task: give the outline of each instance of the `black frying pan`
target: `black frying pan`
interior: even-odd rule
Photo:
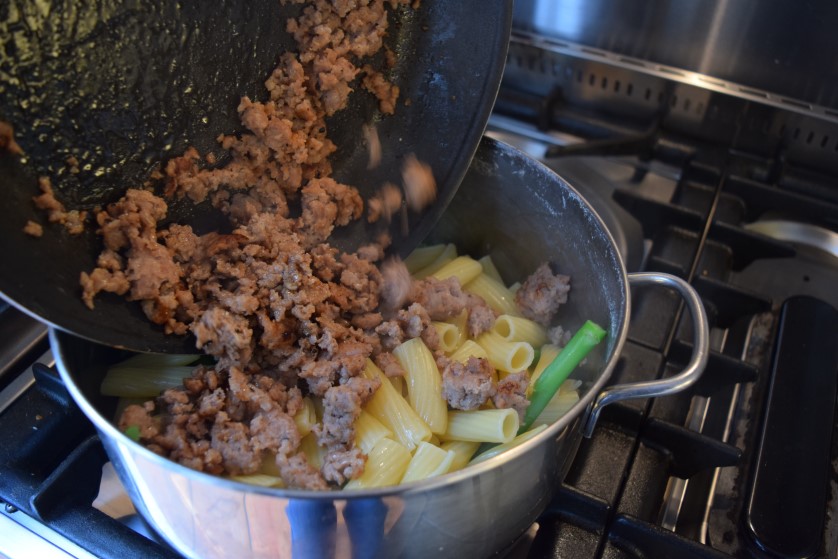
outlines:
[[[0,14],[0,119],[10,122],[26,155],[22,159],[0,152],[0,183],[4,199],[0,207],[0,293],[19,308],[63,330],[107,344],[140,351],[195,351],[192,338],[166,336],[146,319],[138,305],[111,294],[99,294],[92,312],[80,302],[79,273],[91,270],[101,246],[92,229],[73,237],[60,226],[48,223],[30,199],[38,193],[37,176],[50,175],[58,198],[70,209],[89,208],[117,200],[127,188],[144,182],[155,164],[182,153],[189,146],[221,155],[215,137],[241,129],[235,109],[242,95],[264,98],[263,83],[281,53],[294,47],[285,29],[285,18],[300,7],[279,5],[278,0],[217,0],[212,2],[152,0],[79,2],[70,0],[51,2],[46,13],[33,2],[14,0]],[[351,97],[350,106],[329,121],[329,136],[339,147],[332,159],[335,178],[358,187],[365,199],[385,181],[399,182],[402,159],[410,152],[432,165],[438,186],[438,203],[420,215],[410,215],[409,235],[403,235],[394,221],[395,249],[404,253],[426,236],[457,189],[484,131],[501,80],[511,23],[511,0],[484,2],[480,0],[424,1],[417,12],[395,14],[386,43],[400,56],[392,75],[402,92],[395,116],[379,115],[376,99],[359,88]],[[168,213],[172,220],[191,224],[200,232],[218,227],[218,216],[207,208],[175,202]],[[376,121],[383,148],[383,164],[374,171],[367,171],[367,150],[360,133],[362,124]],[[367,235],[364,219],[338,232],[336,244],[347,250]],[[37,240],[21,232],[29,218],[45,224],[43,237]],[[82,172],[73,175],[65,160],[74,156]]]

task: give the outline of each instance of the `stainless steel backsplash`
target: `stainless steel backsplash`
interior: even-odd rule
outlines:
[[[698,73],[828,108],[838,108],[838,3],[833,0],[784,1],[776,0],[516,0],[514,18],[516,29]]]

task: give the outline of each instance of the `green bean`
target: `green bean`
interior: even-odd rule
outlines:
[[[574,369],[605,336],[607,332],[592,321],[586,321],[552,362],[545,369],[536,381],[530,399],[530,404],[526,410],[524,421],[520,428],[519,433],[526,431],[540,414],[565,380],[566,380]]]

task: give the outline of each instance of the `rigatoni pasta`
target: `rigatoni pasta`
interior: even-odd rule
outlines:
[[[355,445],[362,450],[365,454],[369,454],[374,446],[383,438],[394,438],[393,431],[385,425],[369,412],[363,409],[355,423]]]
[[[521,315],[516,305],[514,294],[504,285],[486,274],[481,274],[464,286],[465,291],[481,297],[490,307],[500,314]]]
[[[455,457],[454,452],[447,451],[433,444],[422,442],[417,448],[400,482],[405,483],[435,477],[447,473],[450,469]]]
[[[346,484],[345,489],[360,489],[387,486],[399,483],[411,459],[411,454],[409,450],[399,443],[387,438],[383,438],[377,442],[368,455],[364,471],[358,478],[351,480]]]
[[[308,435],[311,431],[313,427],[318,421],[315,405],[312,399],[308,397],[304,397],[302,403],[302,407],[293,418],[302,437]]]
[[[488,355],[485,349],[479,344],[473,340],[467,339],[453,352],[449,355],[450,359],[464,364],[469,358],[474,357],[488,359]]]
[[[414,272],[411,272],[414,278],[418,279],[422,279],[435,273],[446,264],[458,256],[456,248],[453,244],[446,244],[435,260],[426,266]]]
[[[529,344],[525,342],[510,342],[505,340],[494,332],[490,331],[482,334],[475,341],[486,351],[487,357],[492,366],[502,371],[511,372],[521,371],[527,369],[534,360],[535,354],[533,347]]]
[[[462,340],[462,332],[455,323],[435,321],[432,324],[436,330],[439,337],[440,347],[441,350],[446,353],[451,353],[459,346]]]
[[[492,259],[490,255],[486,255],[477,260],[482,267],[485,274],[499,283],[503,285],[503,280]]]
[[[442,244],[437,244],[429,246],[419,247],[415,249],[404,259],[404,263],[410,273],[415,275],[420,270],[429,266],[435,262],[446,249],[446,245]]]
[[[454,440],[480,442],[503,443],[508,442],[516,436],[519,426],[519,419],[516,411],[509,408],[503,409],[492,409],[469,411],[450,411],[447,428],[441,439],[446,440]]]
[[[368,359],[362,375],[367,378],[378,378],[381,382],[381,386],[366,405],[364,409],[389,428],[398,440],[411,452],[420,442],[429,440],[432,434],[430,428],[418,414],[387,379],[377,366]]]
[[[447,405],[442,397],[441,382],[441,376],[431,352],[420,338],[413,338],[397,346],[392,352],[404,368],[408,397],[411,407],[415,410],[428,426],[432,433],[439,434],[445,432],[448,419]]]
[[[461,285],[465,285],[473,280],[483,272],[482,266],[479,262],[468,256],[458,256],[444,265],[438,270],[431,275],[436,279],[443,280],[452,277],[456,277],[459,281]]]
[[[492,330],[506,341],[515,342],[525,342],[534,347],[541,347],[549,341],[546,329],[538,323],[523,317],[505,314],[498,317]]]
[[[449,471],[456,471],[465,467],[474,456],[482,442],[470,441],[449,440],[441,443],[441,448],[446,451],[451,452],[454,456]]]

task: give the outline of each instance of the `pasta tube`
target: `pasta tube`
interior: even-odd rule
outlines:
[[[539,358],[532,372],[530,384],[533,384],[538,377],[543,371],[555,358],[561,350],[558,346],[551,344],[546,344],[541,346],[540,351]]]
[[[286,487],[283,481],[280,477],[263,474],[250,474],[246,475],[241,475],[231,476],[231,479],[244,483],[265,487]]]
[[[489,277],[495,280],[499,283],[505,284],[490,255],[485,255],[478,260],[483,268],[483,272]]]
[[[404,396],[405,392],[404,377],[400,376],[394,376],[392,377],[388,377],[390,382],[394,387],[397,393]]]
[[[522,371],[528,368],[534,359],[535,353],[533,347],[529,344],[525,342],[508,342],[492,331],[488,331],[480,335],[476,340],[479,345],[483,347],[487,354],[488,359],[495,368],[503,371],[512,372]]]
[[[262,456],[262,459],[258,473],[273,477],[280,477],[280,473],[279,468],[276,463],[276,454],[271,451],[265,451]]]
[[[397,442],[387,438],[383,438],[375,445],[368,455],[364,471],[358,478],[349,481],[346,485],[345,489],[357,489],[395,485],[399,483],[411,459],[411,455],[407,448]]]
[[[121,363],[108,369],[100,387],[101,394],[109,396],[144,398],[156,397],[169,388],[183,387],[183,379],[191,377],[194,367],[185,366],[144,367],[128,366]]]
[[[448,420],[447,404],[442,395],[442,386],[441,376],[431,352],[420,338],[413,338],[397,346],[392,352],[399,361],[405,371],[405,378],[410,406],[415,410],[428,426],[432,433],[439,434],[445,432]]]
[[[355,444],[364,454],[368,454],[379,440],[386,437],[392,439],[393,437],[393,432],[370,413],[362,410],[354,425],[355,429]]]
[[[568,412],[573,405],[580,399],[577,390],[562,391],[560,390],[548,403],[540,414],[533,423],[533,426],[544,425],[549,425],[553,423]]]
[[[446,353],[450,353],[456,349],[460,344],[461,338],[461,331],[455,324],[447,322],[441,322],[435,321],[431,323],[436,330],[439,337],[440,344],[439,348]]]
[[[412,273],[412,274],[415,279],[422,279],[433,274],[441,268],[447,263],[457,257],[457,251],[455,245],[451,244],[447,244],[442,251],[432,263]]]
[[[463,310],[460,314],[448,320],[447,322],[457,327],[459,332],[460,337],[460,341],[458,345],[467,339],[468,339],[467,325],[468,315],[468,310]]]
[[[362,372],[363,377],[370,379],[377,378],[381,381],[381,386],[363,408],[391,430],[398,441],[411,452],[419,442],[429,440],[432,434],[430,429],[425,422],[402,396],[372,361],[368,359],[366,367]]]
[[[448,262],[438,270],[431,275],[438,280],[444,280],[452,276],[457,278],[461,285],[465,285],[474,279],[482,273],[482,266],[479,262],[468,256],[460,256]]]
[[[446,244],[436,244],[431,246],[417,247],[404,259],[404,263],[410,273],[413,274],[419,270],[428,266],[434,262],[443,252],[446,248]]]
[[[520,316],[520,312],[515,303],[514,295],[506,286],[484,273],[478,276],[464,286],[464,290],[468,292],[479,296],[485,301],[487,305],[500,314],[506,314]]]
[[[514,438],[519,426],[519,420],[517,412],[512,409],[495,409],[464,411],[449,411],[448,429],[441,437],[442,440],[455,440],[481,442],[503,443],[508,442]]]
[[[170,354],[148,353],[138,353],[116,364],[115,367],[143,368],[150,369],[169,367],[175,367],[188,365],[197,361],[199,356],[192,354]]]
[[[474,357],[488,359],[488,355],[485,349],[478,343],[472,340],[466,340],[449,356],[453,360],[462,363],[466,363],[470,357]]]
[[[455,457],[454,452],[446,451],[439,447],[423,441],[417,448],[412,458],[409,463],[401,480],[402,483],[435,477],[447,473],[450,469]]]
[[[303,403],[301,408],[293,418],[296,424],[301,437],[306,436],[312,429],[312,428],[318,421],[314,403],[311,398],[305,397],[302,401]]]
[[[300,449],[305,455],[309,463],[318,470],[322,467],[324,455],[326,451],[325,448],[317,444],[317,439],[313,432],[302,438],[300,444]]]
[[[505,341],[522,341],[528,343],[534,347],[541,347],[549,341],[546,329],[538,323],[523,317],[503,314],[496,319],[493,329],[493,331],[502,337]]]
[[[454,454],[454,458],[449,471],[455,471],[461,469],[467,465],[474,455],[481,443],[473,441],[462,441],[453,440],[442,443],[441,448]]]

